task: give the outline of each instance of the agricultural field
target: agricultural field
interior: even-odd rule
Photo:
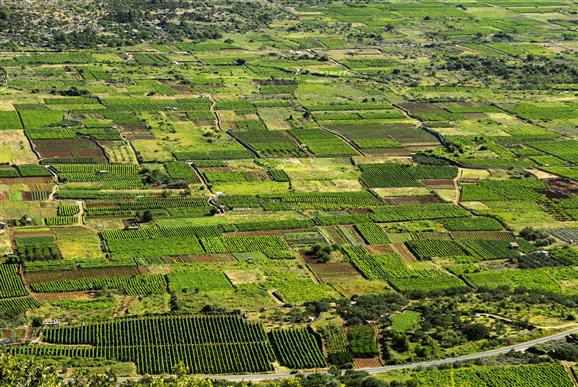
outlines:
[[[568,386],[576,384],[578,342],[571,334],[578,324],[578,5],[570,0],[464,2],[433,0],[344,2],[147,0],[54,2],[5,0],[0,5],[0,364],[34,359],[66,380],[112,373],[134,383],[145,374],[182,377],[228,375],[234,380],[261,374],[297,375],[276,385],[359,385]],[[521,354],[454,364],[454,368],[410,368],[373,376],[358,371],[472,355],[561,333],[565,336]]]

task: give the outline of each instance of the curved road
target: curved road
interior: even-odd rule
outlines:
[[[455,363],[465,361],[498,356],[512,351],[522,352],[535,345],[563,339],[571,334],[578,333],[578,327],[574,328],[533,340],[517,344],[477,353],[442,359],[397,365],[358,369],[360,371],[364,371],[373,374],[397,370],[433,367],[433,366],[446,365]],[[272,380],[291,377],[296,375],[288,373],[273,373],[269,374],[224,375],[199,375],[199,377],[231,381],[249,381]],[[131,380],[139,380],[141,377],[119,377],[117,382],[123,382]],[[314,372],[304,372],[305,376]],[[72,380],[66,377],[65,381]]]

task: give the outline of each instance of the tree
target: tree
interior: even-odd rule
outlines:
[[[153,220],[153,216],[151,211],[149,210],[145,210],[141,218],[141,222],[146,223],[150,222]]]
[[[391,344],[392,348],[398,352],[403,353],[408,351],[409,349],[409,338],[406,334],[399,332],[394,332],[392,337]]]
[[[578,361],[578,344],[564,343],[549,352],[549,355],[554,358],[559,360],[574,361],[574,362]]]
[[[377,379],[373,377],[368,377],[361,382],[361,387],[387,387],[388,385],[385,381]]]
[[[487,327],[483,324],[479,323],[475,323],[473,324],[469,324],[465,325],[461,328],[462,332],[467,338],[467,339],[472,341],[484,339],[489,337],[489,331]]]
[[[384,314],[400,310],[402,305],[406,305],[406,300],[398,294],[390,292],[380,295],[370,295],[354,296],[351,300],[338,300],[337,313],[346,320],[347,325],[364,324],[368,321],[376,321],[381,319]]]
[[[172,292],[171,291],[170,298],[170,303],[171,311],[177,312],[180,311],[183,307],[182,303],[177,294],[178,293]]]
[[[186,375],[190,373],[189,370],[189,368],[183,363],[185,362],[180,361],[180,362],[176,364],[173,368],[173,373],[179,377],[185,376]]]
[[[331,253],[337,249],[338,249],[338,247],[327,244],[316,244],[312,247],[312,251],[320,262],[325,263],[329,261],[331,257]]]
[[[144,177],[144,182],[147,184],[153,185],[157,185],[157,186],[165,183],[166,182],[166,178],[165,177],[160,171],[155,169],[151,170],[146,169],[143,171]]]
[[[322,300],[318,301],[307,302],[303,305],[308,313],[317,317],[322,313],[327,311],[330,309],[330,305],[328,301],[324,300]]]
[[[348,352],[335,352],[329,354],[328,359],[330,363],[340,368],[344,369],[351,368],[352,366],[353,359],[352,355]]]
[[[32,320],[32,326],[35,327],[39,327],[43,325],[43,321],[42,317],[34,317]]]
[[[46,365],[45,363],[34,360],[23,360],[3,353],[0,357],[0,385],[5,386],[25,386],[52,387],[63,386],[64,384],[58,380],[54,367]]]
[[[313,374],[302,377],[301,382],[302,387],[316,387],[320,386],[329,387],[337,387],[341,386],[341,382],[333,376],[325,374]]]
[[[4,9],[0,9],[0,20],[8,20],[10,14],[8,13],[10,12]]]

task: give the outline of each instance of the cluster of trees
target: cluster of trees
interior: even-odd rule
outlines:
[[[144,41],[155,42],[179,41],[186,40],[198,41],[221,38],[223,32],[232,32],[253,30],[265,26],[284,13],[275,4],[268,2],[220,1],[201,0],[193,2],[181,0],[112,0],[61,2],[50,4],[40,0],[34,0],[30,2],[8,1],[0,8],[0,38],[6,41],[4,48],[28,47],[34,46],[63,49],[88,48],[103,45],[114,47],[137,44]],[[61,15],[73,15],[72,19]]]
[[[531,227],[524,227],[520,232],[520,236],[526,240],[534,242],[535,245],[540,247],[549,245],[555,242],[555,240],[547,231],[539,229],[535,229]]]
[[[457,71],[464,71],[472,73],[475,77],[488,80],[492,77],[496,77],[508,82],[521,88],[534,88],[538,86],[545,86],[560,83],[578,83],[578,69],[572,63],[568,63],[561,58],[537,57],[529,54],[525,59],[513,61],[511,58],[503,58],[464,56],[448,56],[442,63],[438,65],[438,69],[442,70]]]
[[[247,382],[236,382],[220,380],[203,379],[188,375],[185,367],[181,365],[176,366],[172,375],[147,376],[133,380],[119,381],[114,371],[110,369],[98,374],[92,374],[84,369],[79,369],[74,372],[71,378],[65,381],[57,373],[53,364],[39,359],[26,360],[5,354],[0,356],[0,385],[5,386],[40,387],[62,387],[66,386],[75,387],[110,387],[114,386],[137,387],[153,386],[158,387],[204,387],[247,386]],[[337,369],[333,369],[327,374],[297,375],[293,377],[262,383],[266,387],[315,387],[319,386],[336,387],[344,385],[354,387],[386,387],[392,385],[377,379],[361,371],[348,371],[343,374]],[[407,384],[393,384],[397,386],[415,386],[414,382]]]
[[[325,263],[329,262],[332,253],[339,250],[339,246],[335,245],[325,244],[315,244],[312,248],[312,252],[315,256],[318,261],[322,263]]]
[[[560,360],[578,362],[578,344],[574,343],[564,343],[553,349],[548,353],[552,358]]]
[[[416,309],[421,315],[420,325],[416,329],[403,332],[387,329],[382,330],[382,350],[385,360],[395,364],[393,351],[400,353],[407,353],[411,348],[417,358],[427,358],[435,355],[442,348],[449,348],[470,341],[474,341],[491,338],[490,328],[481,323],[473,322],[472,316],[461,311],[456,300],[442,301],[424,304]]]
[[[54,89],[50,91],[50,94],[54,94],[53,95],[57,94],[62,96],[77,97],[86,97],[91,95],[91,91],[84,89],[79,89],[75,86],[73,86],[69,88],[64,90],[58,90]]]
[[[343,318],[347,325],[362,325],[374,321],[381,321],[387,315],[400,310],[407,304],[406,299],[397,293],[388,292],[383,294],[355,296],[350,300],[341,300],[337,301],[337,305],[336,312]]]

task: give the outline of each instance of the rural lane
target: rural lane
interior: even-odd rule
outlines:
[[[358,369],[360,371],[364,371],[370,374],[374,374],[391,371],[399,370],[431,367],[451,364],[464,361],[493,357],[505,354],[513,350],[519,352],[524,351],[535,345],[553,341],[559,340],[578,332],[578,327],[529,341],[482,352],[454,357],[406,364],[368,368]],[[213,379],[232,381],[250,381],[271,380],[287,378],[295,375],[288,373],[272,373],[270,374],[256,374],[234,375],[199,375],[199,377],[207,377]],[[120,383],[131,380],[137,380],[141,377],[118,377]],[[303,372],[304,376],[313,372]],[[67,381],[72,379],[66,378]]]

